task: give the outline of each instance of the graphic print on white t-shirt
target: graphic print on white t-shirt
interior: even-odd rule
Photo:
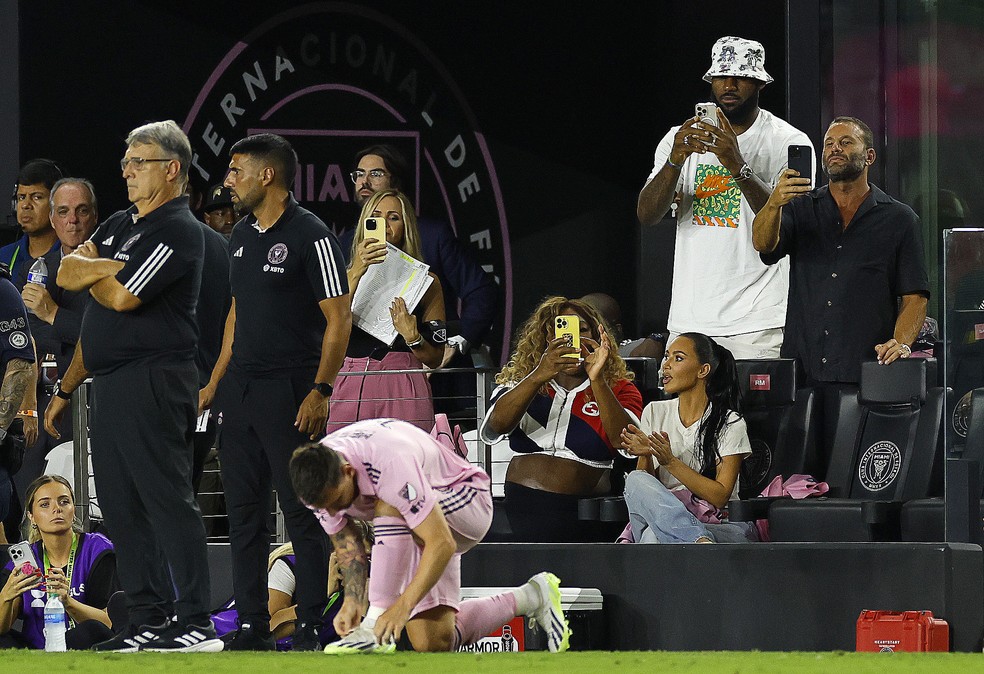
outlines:
[[[699,163],[696,168],[694,184],[693,224],[700,226],[712,226],[738,228],[741,220],[741,192],[729,171],[724,166]]]

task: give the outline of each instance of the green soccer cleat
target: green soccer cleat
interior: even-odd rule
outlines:
[[[541,572],[527,581],[536,587],[540,595],[540,602],[533,610],[530,617],[543,630],[547,637],[548,650],[553,653],[563,652],[569,649],[569,641],[572,634],[561,605],[560,581],[554,574],[547,572]]]

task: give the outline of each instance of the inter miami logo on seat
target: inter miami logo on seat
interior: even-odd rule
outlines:
[[[860,480],[865,489],[874,492],[883,490],[892,484],[898,475],[902,461],[901,453],[898,446],[894,443],[889,441],[880,441],[870,446],[863,455],[859,463],[858,474]]]

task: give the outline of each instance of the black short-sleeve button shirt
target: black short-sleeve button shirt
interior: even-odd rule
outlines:
[[[846,229],[842,226],[840,213],[827,185],[795,199],[783,208],[779,243],[773,252],[760,254],[764,263],[772,265],[788,254],[791,260],[788,308],[781,356],[800,359],[809,379],[825,382],[859,382],[861,362],[875,358],[874,346],[892,338],[898,311],[898,297],[909,294],[929,295],[918,216],[909,208],[871,184],[871,191]]]

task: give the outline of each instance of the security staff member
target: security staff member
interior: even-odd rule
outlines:
[[[233,301],[225,327],[222,350],[208,385],[200,393],[200,408],[209,408],[214,396],[219,419],[219,454],[229,520],[235,596],[241,627],[227,646],[230,650],[273,650],[267,606],[268,521],[271,485],[276,489],[296,556],[298,622],[293,641],[294,651],[321,648],[316,629],[326,602],[327,542],[315,516],[296,499],[287,471],[292,451],[299,445],[324,433],[333,383],[341,365],[351,330],[350,300],[343,258],[336,239],[317,216],[299,206],[290,193],[298,156],[285,138],[265,133],[237,142],[230,150],[231,162],[226,182],[238,212],[247,216],[235,226],[229,245]]]
[[[45,415],[45,426],[51,434],[72,393],[83,381],[88,371],[93,375],[91,428],[92,462],[105,521],[116,548],[120,581],[128,604],[130,626],[112,639],[96,646],[96,650],[222,651],[209,617],[210,591],[204,526],[191,486],[192,447],[198,379],[194,360],[197,340],[195,312],[201,277],[204,246],[201,226],[191,213],[184,192],[192,156],[189,140],[171,120],[144,125],[130,132],[121,166],[132,208],[116,213],[99,226],[91,238],[60,263],[58,285],[73,291],[88,289],[94,300],[84,315],[80,340],[71,363]]]

